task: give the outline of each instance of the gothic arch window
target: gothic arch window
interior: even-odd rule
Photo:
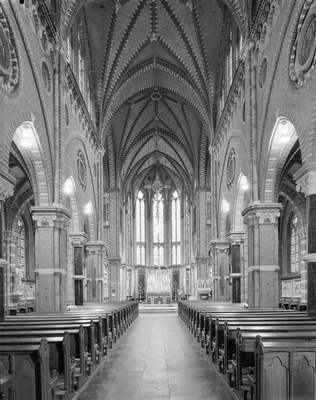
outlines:
[[[298,219],[296,215],[294,214],[291,220],[290,233],[290,238],[291,258],[291,268],[290,272],[293,273],[299,272],[299,238],[297,224],[298,226]]]
[[[145,265],[146,257],[146,237],[145,233],[146,229],[145,218],[145,197],[142,191],[139,191],[136,202],[136,261],[137,265]]]
[[[181,219],[180,206],[180,199],[177,191],[174,191],[171,198],[172,218],[172,244],[171,242],[172,250],[172,265],[181,265],[181,227],[180,223]]]
[[[228,84],[227,93],[228,93],[232,84],[233,74],[233,56],[232,37],[232,29],[230,26],[229,31],[228,52],[227,63],[227,77],[228,75],[227,84]]]
[[[26,248],[25,244],[26,242],[26,229],[25,224],[22,218],[20,216],[17,221],[18,228],[17,243],[17,265],[20,265],[24,267],[24,270],[26,267]]]
[[[77,37],[78,44],[78,81],[79,87],[83,96],[84,98],[85,96],[85,63],[84,61],[85,57],[84,50],[85,52],[84,45],[84,44],[82,32],[82,23],[80,20],[78,27],[78,39]]]
[[[153,199],[153,248],[154,262],[154,266],[159,266],[157,265],[164,266],[164,205],[163,196],[157,191]]]

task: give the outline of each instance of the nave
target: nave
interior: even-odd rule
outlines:
[[[229,400],[233,399],[218,373],[205,357],[177,314],[165,313],[145,313],[140,314],[130,328],[127,334],[123,336],[109,356],[79,393],[75,400],[203,400]]]

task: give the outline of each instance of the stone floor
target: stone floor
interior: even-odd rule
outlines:
[[[176,314],[142,312],[125,335],[121,338],[109,356],[74,399],[81,400],[200,400],[204,399],[215,400],[230,400],[235,399],[226,387],[218,373],[201,352],[183,323]]]

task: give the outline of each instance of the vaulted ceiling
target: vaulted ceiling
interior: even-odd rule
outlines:
[[[64,12],[63,29],[65,35],[79,14],[84,17],[89,43],[89,51],[92,62],[91,72],[96,95],[98,128],[104,144],[108,186],[120,187],[127,192],[131,189],[137,190],[143,184],[152,182],[158,172],[161,181],[172,185],[191,194],[195,186],[205,185],[206,155],[214,129],[214,104],[219,76],[219,61],[223,24],[228,15],[235,21],[244,36],[249,28],[251,8],[255,2],[248,0],[86,0],[72,0]]]

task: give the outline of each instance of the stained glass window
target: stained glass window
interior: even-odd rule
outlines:
[[[180,265],[181,263],[181,246],[180,244],[181,240],[180,217],[181,219],[180,206],[180,201],[177,190],[176,192],[175,190],[172,195],[171,201],[172,215],[172,264],[175,265]]]
[[[146,255],[146,250],[145,227],[145,197],[143,193],[139,191],[136,203],[136,261],[138,265],[145,265]]]
[[[164,204],[163,197],[158,191],[153,198],[153,245],[154,265],[164,265]]]
[[[292,273],[300,271],[299,270],[299,239],[297,231],[297,224],[298,220],[297,216],[293,215],[295,216],[292,218],[291,227],[291,271]]]

